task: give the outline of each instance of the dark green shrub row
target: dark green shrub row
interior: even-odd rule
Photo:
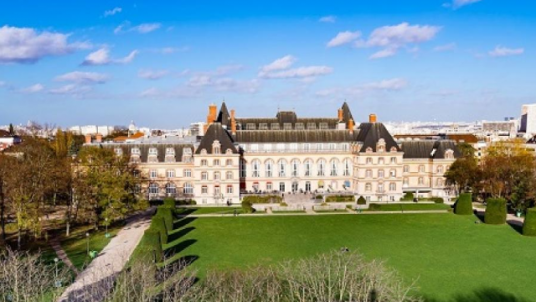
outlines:
[[[152,218],[152,219],[150,227],[152,229],[158,231],[159,236],[161,245],[162,244],[167,244],[168,240],[168,234],[164,217],[156,215]]]
[[[174,210],[170,208],[164,207],[166,206],[162,206],[157,208],[157,211],[155,216],[153,219],[157,217],[162,217],[165,223],[166,230],[169,234],[173,229],[173,216]]]
[[[136,249],[132,258],[136,261],[140,260],[161,262],[163,259],[163,252],[160,234],[159,230],[151,227],[145,231],[140,243]]]
[[[433,197],[429,198],[424,198],[419,200],[426,201],[432,201],[437,204],[442,204],[444,203],[444,199],[440,197]]]
[[[163,200],[163,207],[174,209],[175,209],[176,205],[176,203],[175,199],[171,198],[167,198]]]
[[[323,196],[321,195],[317,195],[316,194],[315,199],[323,199]]]
[[[381,205],[379,204],[371,203],[369,206],[369,210],[373,211],[377,211],[381,210]]]
[[[249,201],[245,200],[243,201],[242,202],[242,208],[244,213],[252,213],[256,210],[252,207],[252,203]]]
[[[366,205],[366,199],[362,196],[360,196],[357,202],[358,205]]]
[[[470,193],[462,193],[464,194],[460,194],[460,195],[454,206],[454,213],[460,215],[471,215],[473,214],[472,201],[472,194]]]
[[[525,220],[523,226],[523,235],[528,236],[536,236],[536,208],[529,208],[526,213]]]
[[[178,205],[195,205],[198,203],[194,200],[193,199],[189,200],[179,200],[175,201],[175,204]]]
[[[408,192],[402,197],[401,201],[413,201],[414,199],[414,193],[412,192]]]
[[[487,224],[502,224],[506,223],[507,211],[506,204],[507,204],[506,200],[501,198],[495,199],[491,198],[487,200],[487,204],[485,213],[484,222]]]
[[[355,197],[352,195],[335,195],[333,196],[327,196],[325,201],[328,202],[355,202]]]
[[[279,203],[282,201],[282,197],[277,195],[247,195],[249,196],[245,196],[242,200],[243,202],[245,201],[250,203],[251,204],[272,203]]]

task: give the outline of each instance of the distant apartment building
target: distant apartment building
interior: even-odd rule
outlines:
[[[133,163],[137,163],[148,181],[144,189],[147,197],[151,199],[159,199],[165,196],[194,199],[201,204],[239,203],[243,194],[294,194],[305,193],[328,194],[344,194],[362,196],[370,201],[397,201],[407,192],[413,192],[422,197],[440,196],[445,197],[451,194],[444,178],[444,174],[459,155],[455,141],[442,139],[430,141],[405,141],[398,144],[383,124],[377,121],[376,115],[369,115],[369,121],[356,125],[350,107],[345,103],[331,117],[313,118],[300,117],[293,111],[280,111],[273,117],[240,118],[223,103],[219,111],[216,105],[210,105],[203,136],[195,141],[195,137],[185,138],[168,138],[160,136],[151,141],[146,137],[120,144],[102,142],[102,136],[88,142],[111,148],[119,155],[128,155]]]
[[[535,136],[536,134],[536,104],[527,104],[522,106],[521,118],[520,123],[520,127],[519,131],[525,135],[525,138],[531,138]]]

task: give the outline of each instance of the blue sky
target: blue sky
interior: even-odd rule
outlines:
[[[166,128],[177,128],[205,119],[208,104],[225,100],[230,108],[236,109],[238,116],[273,116],[279,108],[286,110],[295,109],[300,116],[336,116],[336,110],[346,99],[357,119],[366,120],[367,114],[375,112],[382,121],[467,121],[501,119],[506,116],[519,116],[521,104],[536,102],[536,51],[536,4],[526,0],[445,0],[307,1],[273,1],[168,1],[156,4],[152,1],[53,1],[13,1],[0,3],[0,124],[25,123],[29,120],[66,126],[81,124],[125,125],[134,119],[138,125]]]

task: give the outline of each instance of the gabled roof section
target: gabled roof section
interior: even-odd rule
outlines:
[[[461,157],[461,153],[457,147],[456,142],[452,140],[439,140],[433,141],[429,140],[427,141],[409,141],[401,143],[401,147],[404,154],[403,158],[414,159],[444,159],[446,151],[450,149],[450,150],[454,151],[454,158],[458,158]]]
[[[359,127],[359,133],[357,137],[357,141],[363,144],[360,152],[366,152],[366,149],[370,147],[376,153],[376,146],[380,139],[384,139],[386,146],[386,150],[389,151],[394,146],[399,152],[401,149],[388,131],[382,123],[362,123]]]
[[[355,120],[352,115],[351,111],[347,103],[345,102],[344,102],[341,108],[343,111],[343,120],[346,124],[351,119],[355,121]]]
[[[231,118],[225,102],[223,102],[221,106],[220,111],[219,113],[216,121],[227,127],[229,129],[231,125]]]
[[[280,124],[286,123],[290,123],[294,124],[296,123],[298,118],[297,117],[296,113],[293,111],[279,111],[276,116]]]
[[[234,153],[239,153],[234,145],[234,140],[228,131],[224,129],[221,123],[214,123],[210,125],[202,139],[195,153],[199,155],[204,148],[208,154],[213,154],[212,146],[215,140],[219,141],[221,148],[221,153],[224,154],[229,149]]]

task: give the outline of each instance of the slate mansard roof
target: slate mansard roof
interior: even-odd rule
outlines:
[[[462,156],[455,142],[451,140],[438,140],[436,141],[409,141],[401,143],[402,150],[404,153],[404,158],[412,159],[445,159],[445,152],[450,149],[450,150],[454,151],[454,158],[458,158]]]
[[[382,123],[361,123],[358,129],[359,133],[357,137],[357,141],[362,143],[362,147],[360,152],[366,152],[367,149],[370,148],[376,153],[376,146],[380,139],[384,139],[385,143],[386,150],[390,151],[393,147],[397,149],[397,152],[401,150],[399,146],[386,128]]]
[[[191,144],[102,144],[101,146],[105,148],[110,148],[114,149],[121,148],[124,155],[132,155],[132,149],[136,148],[140,150],[140,158],[141,162],[147,162],[148,157],[149,153],[149,149],[153,148],[157,148],[157,156],[158,162],[165,162],[166,152],[168,148],[173,148],[175,152],[175,162],[182,162],[183,156],[185,152],[185,149],[190,149],[190,155],[194,155],[194,146]]]
[[[212,146],[215,140],[218,140],[221,146],[221,153],[224,154],[229,149],[234,153],[238,153],[238,151],[234,144],[234,140],[230,133],[225,129],[221,123],[214,123],[210,125],[202,139],[195,153],[199,155],[204,148],[208,154],[213,154]]]
[[[318,130],[314,131],[308,130],[277,130],[249,131],[245,130],[243,131],[237,131],[236,136],[236,142],[241,143],[305,143],[309,142],[313,143],[318,142],[355,142],[357,138],[357,130],[352,133],[347,130]]]

